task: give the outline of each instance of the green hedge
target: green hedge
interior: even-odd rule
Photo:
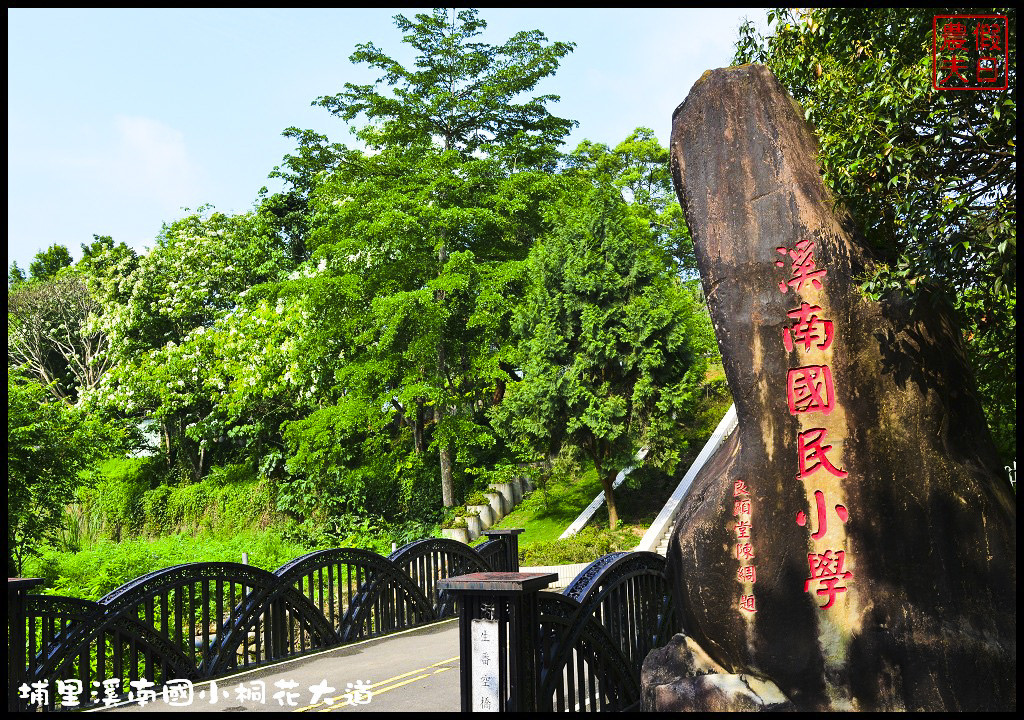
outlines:
[[[97,600],[110,591],[137,577],[156,570],[188,562],[213,562],[220,561],[241,562],[243,551],[249,555],[249,564],[271,571],[313,549],[290,541],[279,531],[265,531],[240,533],[230,538],[218,538],[207,535],[178,534],[157,539],[125,539],[119,542],[102,540],[91,547],[76,553],[46,549],[26,567],[30,576],[44,578],[47,593]]]
[[[613,531],[588,526],[574,536],[559,540],[537,542],[520,547],[519,558],[521,566],[536,566],[570,564],[590,562],[608,553],[631,550],[637,545],[639,538],[629,530]]]

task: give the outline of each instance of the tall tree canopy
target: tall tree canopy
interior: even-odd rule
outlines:
[[[1003,91],[959,92],[932,88],[932,28],[937,9],[868,7],[855,9],[774,10],[767,14],[776,31],[767,37],[758,36],[750,23],[740,30],[735,63],[765,63],[802,106],[817,131],[826,183],[853,212],[880,262],[878,273],[864,279],[863,289],[874,297],[893,290],[935,298],[945,296],[959,311],[990,425],[1005,457],[1015,457],[1015,310],[1016,276],[1015,203],[1016,74],[1015,9],[971,10],[973,15],[996,14],[1008,16],[1009,88]]]
[[[617,511],[611,483],[621,469],[631,465],[641,448],[648,450],[646,462],[670,471],[684,446],[679,431],[692,417],[707,361],[714,344],[710,323],[693,294],[670,270],[672,265],[641,213],[632,212],[614,187],[596,188],[582,206],[561,207],[553,224],[555,229],[538,243],[529,257],[529,290],[516,318],[522,379],[510,384],[503,403],[492,411],[503,430],[542,458],[569,446],[593,462],[605,492],[611,528],[617,527]]]
[[[394,16],[397,27],[405,33],[403,41],[419,51],[415,68],[409,70],[370,43],[359,45],[349,60],[382,70],[384,75],[371,85],[346,84],[344,92],[319,98],[317,103],[348,122],[362,114],[370,122],[358,135],[373,148],[422,144],[436,138],[444,150],[459,150],[465,157],[477,151],[504,153],[518,159],[518,167],[553,161],[558,144],[576,123],[550,114],[546,105],[559,99],[554,95],[542,95],[521,100],[520,95],[531,92],[542,79],[556,72],[560,59],[570,52],[574,44],[561,42],[547,44],[547,38],[538,30],[520,32],[498,47],[474,40],[487,26],[475,10],[447,11],[436,8],[431,15],[417,14],[413,21],[401,15]],[[383,94],[376,89],[383,82],[392,88],[391,94]]]
[[[607,183],[617,188],[630,205],[631,211],[646,223],[665,252],[674,257],[681,271],[696,275],[696,265],[691,238],[673,189],[669,165],[669,152],[659,142],[651,129],[640,126],[612,150],[606,144],[584,140],[566,159],[566,173],[595,186]]]
[[[73,259],[69,251],[64,245],[54,244],[44,251],[38,252],[29,267],[30,276],[35,279],[40,280],[50,279],[57,275],[60,270],[73,264]]]
[[[307,245],[328,274],[343,278],[344,304],[359,320],[360,329],[338,373],[338,403],[358,403],[377,419],[371,426],[396,421],[409,431],[416,455],[429,443],[439,455],[443,504],[456,503],[455,463],[475,464],[465,452],[495,443],[479,406],[508,375],[499,362],[508,339],[495,304],[486,305],[509,275],[503,264],[524,259],[543,222],[538,206],[557,191],[549,173],[558,157],[556,148],[574,123],[552,115],[546,108],[555,95],[527,96],[573,47],[569,43],[549,43],[539,31],[522,32],[497,47],[475,40],[487,25],[472,9],[450,14],[437,9],[431,14],[394,18],[406,42],[419,51],[413,68],[406,68],[371,44],[360,45],[350,60],[382,70],[383,76],[373,85],[347,84],[343,92],[316,102],[347,122],[366,119],[356,136],[371,150],[367,153],[328,143],[325,137],[293,129],[285,131],[303,142],[298,154],[284,161],[296,185],[307,182],[315,211]],[[335,420],[365,418],[365,413],[333,413]]]

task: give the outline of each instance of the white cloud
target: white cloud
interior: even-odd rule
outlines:
[[[196,161],[183,132],[150,116],[110,114],[87,116],[55,128],[45,119],[32,122],[15,116],[10,125],[8,167],[9,188],[8,257],[26,267],[35,253],[55,242],[68,246],[74,255],[80,243],[89,241],[93,233],[108,234],[140,251],[150,244],[160,230],[160,223],[182,216],[181,207],[196,208],[206,202],[210,184],[205,169]],[[62,212],[53,213],[54,199],[58,199]]]
[[[170,209],[195,202],[199,195],[199,169],[189,157],[183,133],[154,119],[148,117],[119,115],[114,118],[116,143],[109,153],[93,157],[95,168],[103,179],[117,191],[131,196],[154,200]]]

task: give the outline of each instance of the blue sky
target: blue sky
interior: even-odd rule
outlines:
[[[110,235],[140,250],[151,246],[162,225],[207,202],[225,213],[250,210],[260,187],[279,188],[267,175],[295,145],[280,133],[288,126],[313,129],[338,142],[352,142],[343,123],[310,102],[341,91],[345,82],[370,82],[376,73],[347,61],[356,44],[370,41],[408,66],[412,61],[391,18],[398,13],[410,16],[423,9],[294,10],[8,9],[8,259],[26,269],[34,254],[56,242],[67,246],[75,257],[94,234]],[[535,9],[483,9],[479,15],[489,23],[482,40],[498,44],[519,30],[540,29],[551,40],[576,42],[575,51],[564,59],[558,74],[542,82],[535,92],[562,96],[553,113],[579,121],[566,150],[585,138],[614,146],[638,126],[651,127],[664,145],[669,139],[671,113],[704,70],[729,65],[739,24],[748,17],[764,30],[766,13],[758,9]]]

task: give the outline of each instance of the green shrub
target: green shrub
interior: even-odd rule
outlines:
[[[418,540],[435,537],[439,534],[439,524],[414,520],[405,522],[394,526],[392,530],[392,541],[399,549],[407,544]]]
[[[465,517],[461,515],[457,515],[441,524],[443,529],[450,529],[467,528],[467,523]]]
[[[80,521],[80,508],[75,505],[65,509],[62,515],[60,524],[56,531],[56,546],[60,551],[75,553],[82,549],[83,537],[82,525]]]
[[[222,529],[240,531],[246,529],[262,528],[270,524],[276,514],[274,510],[270,481],[263,479],[256,481],[251,478],[247,483],[240,483],[240,487],[225,487],[217,489],[221,509],[220,525]]]
[[[126,539],[119,543],[102,540],[91,548],[77,553],[70,553],[47,549],[26,568],[32,576],[43,577],[48,593],[96,600],[125,583],[150,572],[188,562],[240,562],[244,552],[249,555],[249,564],[270,571],[314,549],[289,541],[278,531],[266,530],[259,532],[245,532],[226,539],[204,535],[180,534],[154,539]]]
[[[590,562],[608,553],[629,550],[636,546],[638,539],[630,530],[613,531],[592,527],[588,527],[572,537],[560,540],[536,542],[519,548],[520,565],[527,566],[571,564]]]
[[[145,523],[143,497],[148,490],[156,485],[159,462],[151,458],[117,458],[106,461],[100,466],[97,478],[91,486],[80,490],[78,496],[84,518],[88,518],[87,523],[101,535],[117,541],[123,536],[141,533]]]
[[[469,495],[466,500],[466,505],[472,506],[479,505],[489,505],[489,500],[485,494],[479,490]]]
[[[179,486],[173,489],[168,498],[166,514],[170,525],[183,531],[196,532],[200,527],[209,497],[209,488],[203,483],[198,483],[193,485]]]
[[[238,464],[228,464],[211,468],[209,473],[205,479],[211,485],[220,487],[230,485],[249,484],[254,482],[259,478],[252,461]]]
[[[168,501],[172,493],[172,489],[164,484],[154,489],[145,492],[142,497],[142,505],[144,517],[144,525],[143,529],[146,535],[153,536],[159,536],[168,530]]]

